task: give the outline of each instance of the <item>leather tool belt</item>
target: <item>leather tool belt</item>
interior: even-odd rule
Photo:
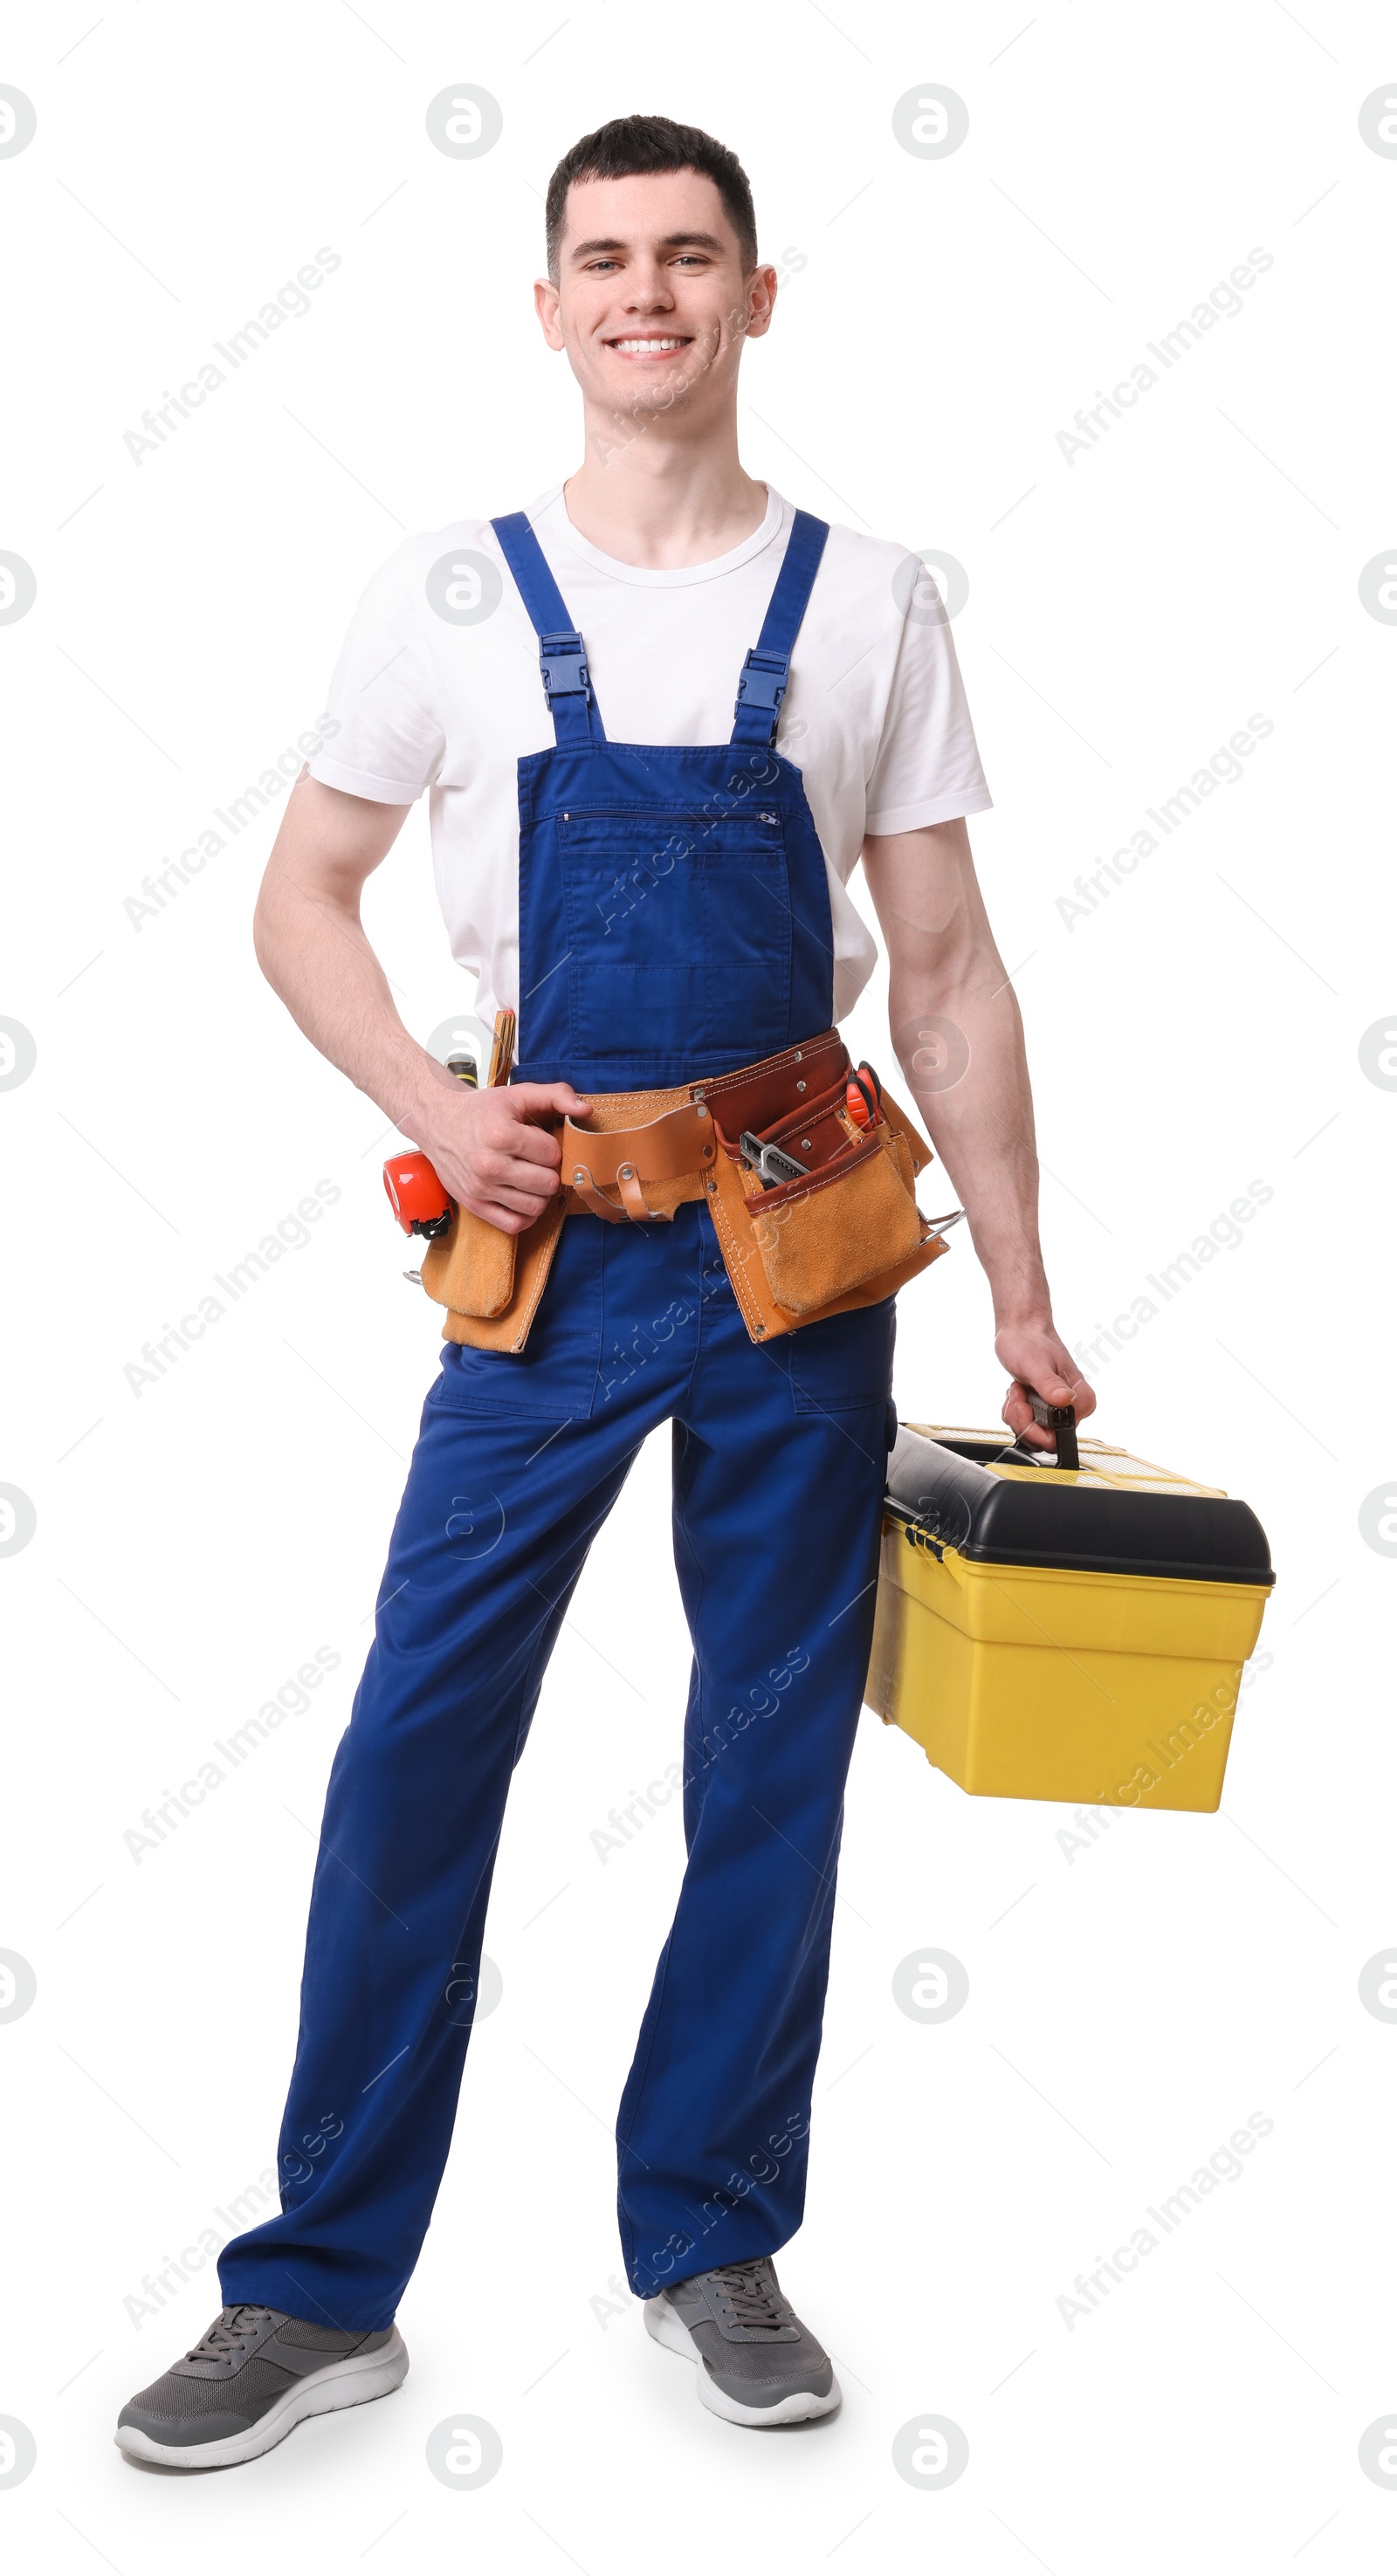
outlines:
[[[866,1129],[855,1124],[844,1104],[851,1060],[836,1029],[727,1075],[672,1089],[596,1095],[587,1125],[562,1122],[560,1192],[530,1228],[513,1236],[458,1208],[447,1233],[427,1246],[422,1261],[422,1286],[447,1311],[443,1337],[479,1348],[516,1352],[524,1347],[566,1218],[586,1214],[613,1224],[670,1222],[679,1204],[706,1198],[735,1296],[753,1342],[768,1340],[824,1317],[885,1299],[946,1250],[944,1239],[916,1207],[915,1178],[933,1156],[907,1113],[884,1091],[879,1120]],[[743,1148],[743,1137],[778,1148],[806,1169],[768,1187]],[[513,1031],[498,1029],[490,1079],[508,1080]]]

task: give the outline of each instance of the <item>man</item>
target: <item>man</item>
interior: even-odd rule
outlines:
[[[676,1566],[696,1651],[684,1746],[687,1870],[618,2117],[620,2229],[628,2275],[655,2339],[694,2362],[702,2402],[736,2424],[766,2427],[832,2411],[840,2397],[828,2357],[782,2295],[771,2258],[800,2225],[845,1779],[866,1673],[891,1406],[892,1290],[936,1250],[909,1194],[920,1144],[868,1075],[850,1090],[837,1030],[875,955],[844,886],[859,854],[890,953],[893,1038],[992,1285],[1011,1430],[1035,1440],[1025,1388],[1085,1414],[1094,1404],[1053,1325],[1038,1243],[1032,1114],[1016,1002],[987,925],[962,818],[988,804],[945,617],[903,550],[796,513],[739,464],[735,399],[743,342],[769,330],[777,278],[758,258],[749,185],[733,154],[694,129],[637,116],[583,139],[554,173],[538,318],[580,385],[587,439],[580,471],[526,513],[409,540],[368,588],[333,682],[334,757],[317,755],[292,795],[256,909],[259,961],[309,1039],[425,1151],[459,1213],[423,1260],[448,1336],[383,1575],[374,1646],[332,1772],[308,1933],[299,2046],[281,2138],[282,2213],[223,2249],[224,2310],[201,2344],[122,2411],[117,2440],[134,2457],[190,2468],[254,2457],[304,2417],[385,2393],[408,2367],[393,2315],[420,2249],[450,2142],[502,1809],[550,1652],[587,1551],[648,1431],[673,1420]],[[478,972],[480,1012],[519,1012],[519,1078],[469,1091],[408,1036],[359,920],[359,893],[429,786],[437,882],[456,958]]]

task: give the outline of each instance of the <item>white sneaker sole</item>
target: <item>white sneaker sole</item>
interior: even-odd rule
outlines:
[[[313,2416],[355,2406],[392,2392],[403,2382],[410,2364],[407,2349],[395,2327],[389,2344],[333,2363],[294,2382],[282,2399],[244,2433],[201,2444],[179,2445],[161,2443],[136,2426],[119,2426],[114,2437],[118,2448],[131,2460],[190,2470],[236,2465],[252,2459],[278,2445],[300,2422]]]
[[[796,2391],[769,2407],[749,2407],[727,2395],[712,2378],[691,2333],[663,2294],[643,2302],[646,2331],[662,2346],[697,2365],[698,2399],[711,2411],[729,2422],[759,2429],[780,2426],[825,2416],[839,2407],[843,2399],[837,2378],[832,2376],[831,2389],[823,2396],[806,2391]]]

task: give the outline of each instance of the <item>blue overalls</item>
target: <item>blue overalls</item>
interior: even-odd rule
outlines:
[[[298,2050],[278,2148],[282,2211],[223,2249],[221,2293],[354,2330],[386,2326],[417,2260],[450,2145],[503,1808],[552,1650],[589,1548],[648,1432],[672,1420],[674,1557],[694,1651],[682,1756],[687,1865],[617,2117],[619,2226],[629,2283],[642,2297],[712,2265],[778,2251],[801,2222],[846,1776],[867,1672],[891,1406],[892,1300],[754,1345],[739,1314],[705,1204],[688,1202],[667,1222],[611,1224],[569,1216],[527,1344],[518,1356],[449,1344],[428,1397],[381,1587],[374,1640],[330,1779],[308,1929]],[[774,749],[780,696],[827,530],[798,514],[757,648],[746,657],[731,744],[687,749],[607,743],[578,637],[525,517],[494,523],[539,641],[556,746],[520,759],[520,1077],[602,1091],[674,1085],[731,1070],[814,1037],[832,1023],[831,925],[825,864],[798,770]],[[560,2149],[549,2229],[568,2225],[568,2170]]]

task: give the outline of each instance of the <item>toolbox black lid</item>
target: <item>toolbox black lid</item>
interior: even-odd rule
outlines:
[[[1044,1453],[1021,1450],[1009,1435],[903,1425],[888,1465],[887,1508],[911,1530],[938,1549],[949,1546],[969,1561],[1269,1587],[1274,1583],[1266,1535],[1248,1504],[1094,1441],[1081,1440],[1078,1472],[1041,1464]]]

